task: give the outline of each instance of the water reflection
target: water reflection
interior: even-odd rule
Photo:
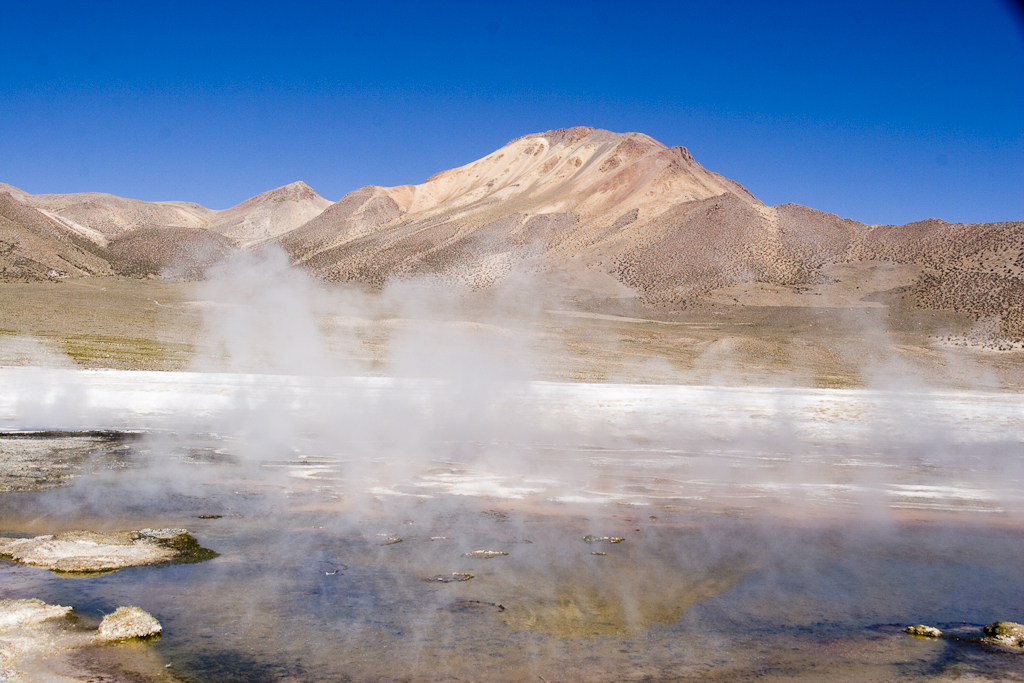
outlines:
[[[218,437],[186,438],[124,443],[83,443],[78,478],[62,480],[64,487],[3,494],[5,532],[46,533],[72,528],[184,527],[222,556],[198,565],[132,569],[71,581],[22,565],[0,564],[1,597],[41,597],[94,618],[123,604],[136,604],[159,616],[166,635],[151,648],[189,679],[226,681],[419,680],[697,680],[790,679],[815,671],[816,680],[860,680],[967,675],[1015,675],[1020,661],[955,641],[920,642],[885,624],[926,622],[941,626],[1024,619],[1020,584],[1024,563],[1024,534],[1012,519],[979,504],[955,515],[921,520],[853,514],[843,490],[828,489],[849,467],[847,459],[802,454],[810,481],[833,494],[798,498],[801,515],[786,515],[790,494],[765,491],[763,477],[734,477],[731,491],[687,476],[685,468],[713,455],[672,451],[603,452],[542,448],[523,454],[529,476],[475,462],[425,462],[419,470],[398,470],[386,459],[356,461],[341,454],[288,454],[251,463]],[[895,485],[939,486],[949,473],[896,468],[872,484],[883,493]],[[762,469],[765,452],[733,450],[727,459]],[[433,577],[470,573],[473,579],[441,583]],[[586,543],[587,536],[625,539],[620,543]],[[478,549],[506,553],[475,557]]]

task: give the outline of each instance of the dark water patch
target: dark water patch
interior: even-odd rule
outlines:
[[[74,438],[106,441],[118,443],[140,441],[146,437],[147,432],[136,430],[82,430],[78,431],[58,430],[26,430],[22,431],[0,431],[0,440],[31,439],[49,440]]]
[[[175,677],[184,683],[208,683],[213,680],[222,683],[279,683],[283,681],[312,681],[319,680],[327,682],[347,683],[353,680],[346,676],[332,675],[328,678],[322,678],[320,674],[313,672],[297,657],[290,661],[280,661],[268,662],[255,657],[248,653],[228,650],[194,653],[175,657]],[[174,650],[167,653],[175,656]]]
[[[211,549],[202,547],[192,535],[187,533],[183,533],[160,541],[165,545],[174,550],[177,554],[176,558],[165,564],[171,565],[176,564],[191,564],[209,561],[219,556],[217,552]]]

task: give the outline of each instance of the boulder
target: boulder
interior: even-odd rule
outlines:
[[[108,532],[74,531],[25,539],[21,538],[0,538],[0,556],[5,556],[28,565],[46,567],[55,572],[89,572],[110,571],[126,567],[159,564],[167,562],[195,562],[216,557],[217,553],[201,547],[185,529],[143,529],[136,531]]]
[[[921,624],[917,624],[904,629],[904,632],[915,636],[922,637],[937,638],[942,636],[942,632],[937,628]]]
[[[988,639],[998,644],[1013,647],[1020,647],[1024,648],[1024,625],[1018,623],[1006,621],[998,621],[984,627],[983,631]]]
[[[97,639],[109,641],[148,637],[161,633],[162,627],[158,620],[142,609],[132,606],[120,607],[114,612],[104,617],[99,627],[97,634]]]

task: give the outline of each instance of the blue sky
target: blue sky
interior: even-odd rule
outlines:
[[[303,180],[331,201],[360,186],[417,183],[439,171],[471,162],[523,134],[576,125],[645,133],[668,145],[685,145],[705,167],[739,182],[767,204],[794,202],[869,223],[901,223],[935,216],[953,222],[1024,220],[1024,14],[1006,0],[825,2],[721,0],[714,2],[333,3],[284,3],[98,2],[7,3],[0,46],[0,180],[32,193],[98,191],[145,200],[180,199],[222,209],[294,180]]]

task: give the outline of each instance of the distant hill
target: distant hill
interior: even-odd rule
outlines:
[[[205,268],[241,248],[248,248],[299,227],[332,204],[303,183],[296,182],[260,195],[227,210],[216,211],[188,202],[146,202],[97,193],[31,195],[9,185],[0,185],[0,238],[13,247],[0,247],[0,280],[60,279],[64,277],[98,274],[116,274],[134,277],[200,278]]]
[[[191,276],[234,250],[279,244],[295,264],[322,279],[382,286],[387,281],[424,275],[474,289],[487,288],[512,274],[532,280],[548,290],[591,299],[630,299],[649,307],[675,311],[718,301],[763,305],[784,300],[786,305],[867,306],[896,297],[911,307],[957,311],[990,322],[999,335],[1024,340],[1024,221],[979,225],[951,225],[935,219],[899,226],[870,226],[797,205],[766,206],[737,183],[705,169],[682,147],[668,148],[644,134],[573,128],[523,136],[467,166],[440,172],[419,185],[360,188],[332,204],[298,181],[221,212],[182,202],[145,203],[101,194],[33,195],[0,184],[0,238],[1,278],[24,279],[107,274]]]
[[[144,226],[161,225],[191,228],[205,227],[216,213],[197,204],[184,202],[147,202],[122,198],[112,195],[100,193],[52,194],[31,195],[8,185],[0,184],[0,192],[8,191],[19,201],[26,205],[53,215],[76,225],[84,226],[106,238],[119,236]]]
[[[320,196],[305,183],[298,181],[257,196],[229,209],[217,213],[206,227],[228,238],[242,248],[252,247],[270,239],[283,235],[315,218],[333,203]]]
[[[110,275],[113,271],[104,257],[104,250],[98,243],[58,220],[20,202],[9,192],[0,190],[0,281],[27,281],[62,278],[71,276]]]

